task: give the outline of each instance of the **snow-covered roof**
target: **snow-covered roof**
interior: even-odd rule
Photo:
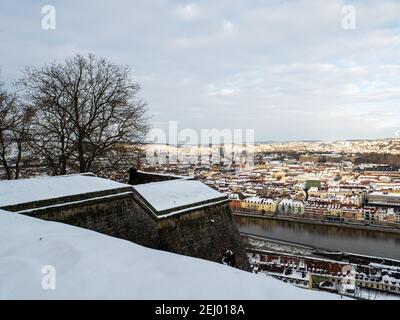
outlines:
[[[260,299],[341,299],[338,295],[301,289],[261,274],[256,275],[220,264],[143,247],[128,241],[111,237],[92,231],[64,224],[41,220],[13,213],[0,212],[0,299],[160,299],[217,300],[232,299],[237,300]],[[55,282],[56,290],[44,290],[41,285],[45,276],[49,278],[53,273],[48,271],[55,271]]]
[[[291,199],[284,199],[278,204],[283,205],[287,205],[303,207],[304,205],[304,203],[300,201]]]
[[[259,197],[249,197],[247,198],[243,201],[248,203],[263,204],[273,204],[275,203],[274,200],[270,199],[267,199]]]
[[[29,179],[13,180],[6,180],[0,181],[0,207],[3,207],[31,202],[58,198],[86,193],[96,192],[130,187],[131,186],[121,183],[115,182],[111,180],[96,177],[92,175],[66,175],[68,176],[46,177],[42,177]]]
[[[199,181],[187,180],[169,180],[171,181],[166,181],[150,183],[140,185],[136,185],[133,187],[142,198],[154,209],[159,213],[188,206],[194,206],[194,205],[215,200],[220,200],[227,199],[227,196],[211,188]]]
[[[231,200],[240,200],[239,194],[235,193],[231,194],[229,196],[230,201]]]

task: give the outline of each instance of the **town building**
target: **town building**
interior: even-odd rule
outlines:
[[[251,197],[244,199],[241,203],[241,208],[245,210],[258,211],[256,212],[265,213],[275,213],[277,210],[277,202],[271,199],[266,199],[258,197]]]
[[[278,210],[281,213],[287,214],[302,215],[303,215],[305,211],[304,203],[303,202],[290,199],[283,199],[280,203],[279,201]]]

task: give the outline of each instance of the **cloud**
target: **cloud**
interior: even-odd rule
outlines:
[[[223,21],[223,25],[222,23],[223,29],[224,31],[229,32],[233,30],[234,28],[234,24],[230,21]]]
[[[209,90],[209,95],[211,96],[215,96],[226,97],[231,96],[237,94],[237,90],[236,90],[232,88],[218,88],[215,84],[211,84],[208,86]]]
[[[142,95],[149,104],[155,126],[176,119],[180,127],[191,128],[254,128],[257,140],[274,140],[362,138],[393,136],[400,126],[400,114],[397,109],[400,102],[400,31],[400,2],[393,0],[375,0],[353,1],[356,10],[357,30],[345,31],[341,26],[343,0],[299,0],[295,1],[267,0],[228,0],[192,2],[187,3],[180,0],[130,1],[121,0],[114,2],[89,0],[53,1],[57,14],[57,29],[53,32],[46,32],[40,28],[41,15],[40,6],[26,0],[17,1],[2,0],[0,14],[0,64],[2,80],[9,83],[18,78],[23,67],[32,64],[39,65],[52,60],[61,61],[68,55],[78,52],[92,52],[118,63],[131,65],[134,77],[142,83]]]
[[[190,3],[192,4],[180,5],[175,9],[176,14],[180,19],[187,20],[193,20],[199,17],[201,11],[198,5],[194,3]]]

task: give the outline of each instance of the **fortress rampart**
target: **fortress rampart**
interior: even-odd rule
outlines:
[[[213,261],[220,262],[225,251],[230,249],[234,254],[235,266],[245,270],[249,270],[249,265],[242,242],[226,197],[221,197],[158,211],[132,186],[121,184],[120,188],[72,195],[5,206],[0,208],[9,211],[16,212],[34,217],[73,225],[131,241],[144,246]],[[163,188],[169,188],[169,185],[162,185]],[[100,179],[95,177],[86,177],[90,179]],[[158,183],[149,185],[159,187]]]

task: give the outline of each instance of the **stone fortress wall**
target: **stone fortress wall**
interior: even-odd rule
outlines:
[[[131,241],[144,246],[217,262],[221,262],[222,256],[226,249],[231,250],[235,256],[235,266],[241,269],[249,270],[249,265],[243,245],[230,208],[227,200],[212,204],[206,204],[187,209],[180,213],[157,217],[144,207],[130,187],[78,195],[6,207],[2,209],[43,219],[65,223],[93,230],[101,233]],[[140,174],[141,184],[146,180],[144,175]],[[158,176],[156,180],[161,181],[162,177]],[[153,174],[149,180],[154,181]]]

